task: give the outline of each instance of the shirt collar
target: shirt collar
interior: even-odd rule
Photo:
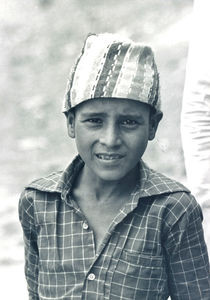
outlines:
[[[74,181],[82,167],[84,166],[84,163],[80,156],[78,155],[67,168],[63,171],[55,172],[46,177],[38,178],[40,179],[35,180],[28,185],[27,184],[26,188],[30,188],[45,192],[54,193],[61,193],[61,197],[65,200],[67,193],[71,192]]]
[[[168,193],[183,192],[190,192],[187,188],[180,183],[164,175],[149,168],[146,164],[146,163],[141,160],[140,163],[140,197],[154,196],[156,195]]]
[[[140,180],[138,189],[135,193],[135,197],[141,198],[153,196],[168,193],[180,192],[181,191],[189,192],[189,190],[181,184],[151,169],[141,160],[140,160],[139,164]],[[74,181],[80,171],[84,165],[84,163],[80,156],[78,155],[67,168],[63,171],[53,173],[47,177],[43,177],[34,181],[30,184],[25,187],[28,188],[32,188],[41,191],[55,193],[53,192],[61,193],[62,199],[66,199],[67,194],[70,193],[73,187]]]

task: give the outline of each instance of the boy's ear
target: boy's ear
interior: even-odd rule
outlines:
[[[149,132],[149,140],[153,140],[155,136],[158,126],[159,123],[163,116],[163,113],[161,112],[155,112],[157,113],[152,113],[150,117]]]
[[[74,112],[69,112],[67,118],[67,124],[68,134],[71,138],[75,138],[75,116]]]

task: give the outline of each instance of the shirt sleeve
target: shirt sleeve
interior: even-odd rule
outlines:
[[[24,190],[20,197],[19,204],[19,217],[20,221],[23,231],[24,242],[25,254],[25,274],[27,282],[28,289],[29,295],[29,300],[39,300],[38,294],[37,289],[38,291],[38,263],[39,259],[37,243],[37,235],[36,228],[34,220],[34,212],[33,197],[34,191]]]
[[[171,225],[164,243],[166,253],[168,274],[169,293],[172,300],[210,300],[209,263],[207,249],[204,239],[202,224],[202,214],[200,206],[192,196],[184,193],[179,198],[191,198],[184,202],[180,199],[179,203],[175,204],[174,208],[170,212],[174,217],[175,222]],[[185,205],[181,205],[180,203],[185,203]]]

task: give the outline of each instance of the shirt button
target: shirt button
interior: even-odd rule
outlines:
[[[87,230],[89,226],[88,225],[88,224],[84,222],[82,226],[83,228],[83,229]]]
[[[90,280],[94,280],[95,278],[95,274],[91,273],[88,275],[88,279]]]

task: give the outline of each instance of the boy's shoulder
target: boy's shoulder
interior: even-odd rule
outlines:
[[[30,183],[25,186],[25,189],[33,189],[46,192],[61,192],[61,180],[63,173],[63,171],[56,171],[58,172],[54,172],[48,175],[34,180]]]
[[[162,194],[167,194],[179,192],[190,193],[189,189],[186,187],[181,183],[167,176],[148,167],[147,164],[142,161],[141,162],[141,173],[140,175],[142,179],[141,185],[143,188],[145,196],[150,196]]]
[[[34,180],[30,183],[25,186],[25,189],[32,189],[40,191],[52,193],[55,192],[60,193],[65,190],[69,189],[73,184],[73,182],[79,171],[82,167],[83,163],[80,157],[76,156],[73,160],[67,167],[65,170],[57,171],[52,173],[48,175]]]
[[[162,209],[166,212],[165,217],[170,224],[179,219],[184,213],[187,219],[190,215],[198,216],[202,218],[202,213],[199,204],[191,193],[189,189],[179,182],[164,175],[163,174],[153,170],[148,167],[143,162],[143,166],[142,170],[146,173],[144,185],[141,188],[141,197],[144,198],[144,204],[149,205],[155,210],[156,214],[159,214]],[[153,201],[146,201],[150,199]]]

